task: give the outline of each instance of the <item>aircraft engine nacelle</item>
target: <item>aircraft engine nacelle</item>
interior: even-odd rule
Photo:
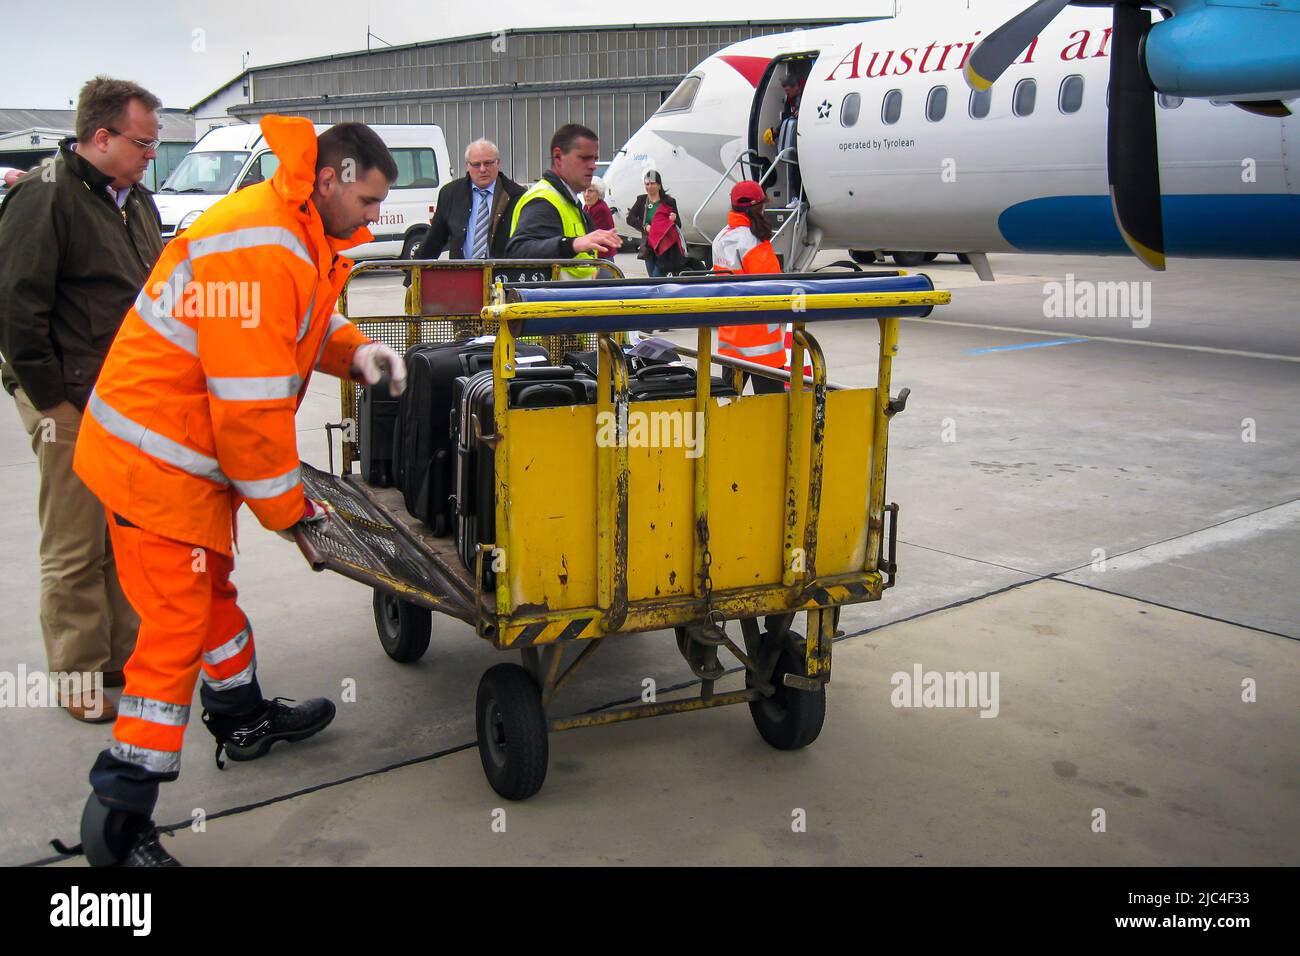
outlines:
[[[1187,97],[1210,97],[1222,101],[1265,96],[1270,99],[1292,99],[1300,94],[1300,0],[1270,0],[1270,7],[1257,6],[1260,0],[1227,0],[1228,5],[1188,10],[1153,26],[1145,40],[1145,65],[1154,87],[1162,93]]]

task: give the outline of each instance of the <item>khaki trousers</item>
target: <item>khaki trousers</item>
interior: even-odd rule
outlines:
[[[73,457],[82,414],[68,402],[44,413],[37,410],[21,387],[13,394],[23,423],[31,438],[40,473],[38,514],[41,531],[41,583],[40,622],[50,672],[93,672],[122,670],[135,645],[139,619],[126,598],[119,583],[103,505],[72,470]]]

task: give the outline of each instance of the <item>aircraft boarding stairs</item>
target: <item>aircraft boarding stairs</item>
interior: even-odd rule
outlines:
[[[812,260],[820,249],[823,232],[812,222],[810,206],[805,199],[801,184],[797,201],[783,207],[768,206],[767,217],[774,230],[771,241],[787,273],[810,271]],[[740,180],[732,175],[739,165],[742,170],[741,177],[748,178],[749,169],[760,167],[762,158],[755,150],[745,150],[731,163],[694,213],[691,224],[696,235],[711,247],[714,236],[703,230],[699,224],[700,216],[721,188]],[[788,182],[790,170],[796,163],[794,148],[787,148],[779,153],[757,180],[766,190],[775,182],[779,173],[786,172]]]

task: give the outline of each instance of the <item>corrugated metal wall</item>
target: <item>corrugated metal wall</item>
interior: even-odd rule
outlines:
[[[545,150],[554,131],[566,122],[581,122],[597,131],[605,160],[643,124],[687,71],[719,49],[740,40],[809,25],[805,22],[782,24],[661,27],[522,32],[350,54],[253,70],[251,103],[231,111],[246,119],[271,111],[306,116],[321,124],[352,120],[376,124],[435,123],[445,130],[454,170],[461,174],[463,149],[472,140],[484,136],[499,144],[505,172],[521,182],[536,179],[549,164]]]

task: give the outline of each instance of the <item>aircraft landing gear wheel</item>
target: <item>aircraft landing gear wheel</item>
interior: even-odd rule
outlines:
[[[94,867],[117,866],[127,856],[134,841],[141,818],[133,814],[106,807],[92,791],[83,810],[80,825],[80,837],[83,851],[89,864]]]
[[[431,634],[431,613],[428,609],[402,600],[376,588],[372,602],[376,627],[381,645],[390,658],[400,663],[411,663],[419,660],[427,650]]]
[[[478,746],[484,771],[490,785],[502,797],[515,801],[527,799],[540,791],[546,777],[549,757],[548,728],[539,688],[530,674],[520,665],[504,663],[495,665],[484,673],[478,688],[475,711]]]
[[[874,251],[849,250],[849,255],[852,260],[861,265],[866,265],[874,263],[878,260]]]
[[[906,268],[913,268],[921,265],[926,262],[926,253],[922,252],[890,252],[889,254],[896,265]]]
[[[748,706],[759,735],[772,747],[783,750],[795,750],[807,746],[816,740],[824,724],[826,705],[826,691],[824,685],[813,693],[785,686],[782,677],[787,673],[805,677],[804,660],[792,651],[789,641],[783,640],[771,682],[775,690],[771,697],[751,701]],[[776,637],[769,632],[762,637],[765,646]],[[746,670],[746,687],[752,686],[752,674]],[[796,645],[800,640],[799,635],[789,634]]]

